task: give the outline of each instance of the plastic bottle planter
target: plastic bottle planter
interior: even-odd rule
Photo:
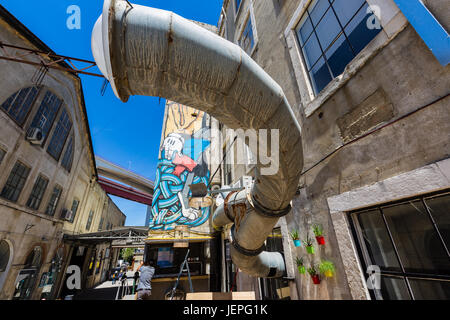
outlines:
[[[313,226],[313,231],[315,235],[317,243],[320,245],[325,245],[325,240],[323,234],[323,227],[320,225],[316,224],[314,225]]]
[[[311,276],[312,278],[313,284],[317,285],[320,284],[320,279],[319,275],[315,274],[317,275],[313,275]]]
[[[310,275],[313,282],[313,284],[317,285],[320,284],[320,278],[318,273],[315,267],[314,266],[310,266],[312,267],[308,268],[308,272]]]
[[[306,269],[303,263],[304,263],[304,261],[303,257],[298,258],[297,256],[296,261],[296,263],[298,270],[300,274],[304,274],[306,273]]]
[[[300,247],[301,245],[301,240],[300,242],[299,237],[298,230],[293,230],[290,234],[291,237],[294,243],[295,248],[296,247]]]
[[[319,266],[319,269],[322,274],[324,274],[325,277],[330,278],[334,276],[335,272],[335,268],[334,264],[330,261],[322,261]]]
[[[314,250],[313,243],[312,239],[308,236],[310,235],[308,233],[306,240],[305,239],[305,244],[306,250],[308,254],[314,254]]]
[[[301,265],[302,266],[298,266],[298,270],[300,274],[304,274],[306,273],[306,269],[305,266]]]
[[[317,243],[320,245],[325,245],[325,240],[323,236],[316,236]]]

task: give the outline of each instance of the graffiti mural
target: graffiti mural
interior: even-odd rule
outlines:
[[[156,176],[150,223],[149,227],[153,230],[172,230],[178,225],[186,225],[190,227],[198,227],[207,221],[210,215],[210,208],[189,208],[189,197],[191,196],[190,185],[202,182],[208,186],[210,175],[206,152],[210,146],[210,129],[207,125],[207,115],[192,108],[173,102],[168,101],[166,107],[166,116],[163,131],[163,136]]]

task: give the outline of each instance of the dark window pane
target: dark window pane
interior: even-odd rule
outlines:
[[[6,269],[7,268],[10,257],[10,249],[9,245],[6,241],[2,240],[0,240],[0,272],[4,272]]]
[[[72,216],[70,222],[73,222],[78,209],[79,203],[79,201],[75,199],[72,204],[71,210],[72,212]]]
[[[304,15],[299,24],[299,27],[297,31],[298,36],[299,40],[301,46],[303,46],[313,32],[313,28],[310,19],[308,15]]]
[[[60,187],[56,186],[54,189],[47,207],[46,214],[51,215],[49,216],[54,216],[56,210],[62,191]]]
[[[241,34],[240,45],[241,47],[246,53],[250,55],[252,50],[254,46],[254,39],[252,25],[251,18],[249,17],[245,28],[242,35]]]
[[[354,50],[357,55],[380,31],[380,29],[368,29],[367,24],[368,18],[372,16],[372,13],[366,14],[366,11],[368,7],[366,4],[351,21],[345,29],[345,31]]]
[[[411,297],[408,291],[406,283],[404,279],[402,278],[391,277],[382,275],[380,281],[381,279],[381,295],[383,300],[411,300]]]
[[[94,212],[91,210],[89,214],[86,226],[86,230],[89,230],[91,226],[93,218]]]
[[[317,36],[324,51],[329,47],[332,42],[338,35],[341,31],[339,24],[335,15],[332,10],[329,10],[319,24],[316,29]]]
[[[236,9],[236,13],[237,12],[240,6],[241,2],[241,0],[235,0]]]
[[[344,26],[345,26],[365,2],[365,0],[335,0],[332,5],[343,27]]]
[[[320,58],[319,60],[310,72],[313,83],[313,86],[316,94],[320,92],[332,79],[332,78],[326,64],[324,59]]]
[[[371,211],[365,212],[358,215],[358,219],[361,229],[364,242],[372,264],[377,265],[384,270],[388,270],[401,271],[400,266],[386,228],[381,214],[379,210],[373,210]]]
[[[382,209],[389,227],[401,260],[406,272],[414,272],[442,274],[450,275],[450,260],[443,246],[441,241],[430,220],[428,213],[420,200],[402,204]]]
[[[31,124],[31,128],[36,127],[41,128],[43,133],[43,137],[46,137],[52,125],[58,111],[63,101],[59,99],[53,94],[49,91],[47,91],[41,104]]]
[[[426,203],[429,209],[434,220],[438,227],[440,233],[447,247],[450,248],[450,195],[445,195],[443,196],[425,199],[425,203]]]
[[[41,176],[39,176],[35,183],[35,184],[29,198],[27,202],[27,206],[32,209],[37,210],[38,210],[49,181]]]
[[[317,25],[327,9],[330,7],[328,0],[317,0],[312,2],[308,9],[311,18],[313,23],[313,25]]]
[[[308,70],[310,70],[313,65],[317,62],[322,53],[316,36],[313,34],[309,39],[305,46],[303,48],[304,55]]]
[[[334,78],[335,77],[341,74],[344,70],[347,65],[354,57],[351,48],[346,40],[344,35],[341,35],[326,53],[326,57],[329,65],[333,73]]]
[[[0,164],[1,164],[6,154],[6,152],[4,150],[0,149]]]
[[[413,294],[415,300],[450,300],[450,281],[440,281],[430,280],[414,279],[408,278]]]
[[[72,123],[66,110],[63,109],[60,116],[56,127],[54,131],[47,150],[48,153],[58,160],[60,156],[65,143],[67,137],[72,126]]]
[[[17,201],[27,179],[30,169],[25,166],[21,163],[17,162],[12,170],[4,187],[0,196],[4,198],[13,202]]]
[[[62,160],[61,163],[61,164],[66,170],[70,172],[71,170],[73,159],[73,149],[74,151],[73,142],[73,135],[69,140],[67,147]]]
[[[1,106],[19,125],[23,125],[27,115],[31,108],[39,91],[37,87],[30,87],[28,88],[24,88],[17,92],[6,100]]]

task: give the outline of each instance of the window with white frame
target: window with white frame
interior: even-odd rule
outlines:
[[[341,74],[350,61],[354,59],[381,30],[380,24],[375,22],[376,18],[365,0],[313,0],[307,8],[295,30],[304,59],[307,71],[315,94],[319,93],[335,78]]]
[[[245,23],[243,31],[238,41],[241,48],[250,56],[252,52],[255,45],[255,41],[253,29],[252,19],[250,14],[249,14]]]
[[[427,195],[356,211],[350,214],[359,254],[365,269],[370,267],[374,270],[374,265],[379,271],[378,286],[376,278],[372,279],[375,283],[369,292],[374,293],[376,299],[391,300],[397,300],[450,299],[450,219],[448,214],[450,207],[450,193],[446,192],[435,194]]]

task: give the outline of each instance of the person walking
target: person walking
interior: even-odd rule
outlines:
[[[115,271],[115,272],[112,276],[112,285],[114,285],[118,278],[118,276],[119,276],[117,271]]]
[[[140,263],[142,264],[138,267],[137,272],[140,272],[139,281],[139,283],[137,289],[137,300],[150,300],[152,286],[151,288],[151,281],[155,273],[155,269],[153,266],[153,261],[149,261],[147,260]]]

